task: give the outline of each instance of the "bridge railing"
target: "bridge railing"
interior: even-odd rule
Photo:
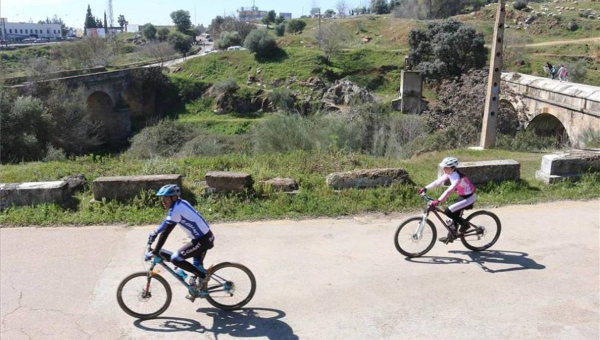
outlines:
[[[54,72],[41,75],[37,78],[53,79],[70,77],[74,76],[85,75],[106,71],[106,67],[92,67],[94,68],[63,71]],[[16,85],[20,84],[36,79],[36,76],[21,76],[19,77],[13,77],[3,78],[2,81],[5,85]]]

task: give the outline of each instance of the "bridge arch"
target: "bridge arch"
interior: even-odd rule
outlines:
[[[533,131],[536,135],[546,137],[557,137],[562,141],[567,142],[571,141],[570,137],[565,126],[561,120],[556,116],[548,112],[544,112],[537,115],[531,120],[527,126],[526,130]]]

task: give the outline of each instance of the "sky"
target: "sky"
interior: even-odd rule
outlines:
[[[189,11],[192,23],[208,26],[213,18],[219,15],[235,15],[237,10],[243,7],[250,7],[254,4],[252,0],[124,0],[113,0],[114,25],[117,25],[117,17],[122,13],[130,24],[144,24],[149,22],[158,25],[171,25],[170,12],[181,9]],[[0,17],[7,17],[9,22],[35,22],[56,15],[61,18],[70,27],[83,28],[84,20],[88,4],[91,6],[92,14],[97,17],[103,19],[103,14],[108,6],[108,0],[0,0]],[[274,10],[278,12],[291,12],[294,19],[309,14],[311,7],[320,7],[323,11],[327,9],[335,9],[335,5],[341,0],[296,0],[292,1],[270,0],[254,0],[257,7],[262,10]],[[370,3],[370,0],[343,0],[351,7],[356,7]]]

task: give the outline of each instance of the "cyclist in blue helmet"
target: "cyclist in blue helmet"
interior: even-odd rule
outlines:
[[[179,224],[189,237],[191,241],[172,254],[171,259],[172,263],[178,267],[186,271],[194,274],[199,278],[198,287],[204,287],[204,282],[208,276],[198,269],[202,264],[207,251],[213,247],[214,237],[209,226],[204,219],[191,205],[188,201],[180,198],[181,192],[180,187],[174,184],[169,184],[160,188],[156,194],[161,198],[162,204],[168,211],[167,216],[159,227],[149,235],[149,244],[152,244],[158,235],[160,234],[156,247],[150,252],[146,253],[146,259],[158,254],[174,227]],[[196,296],[187,295],[187,298],[193,302]],[[192,256],[194,264],[185,261]]]

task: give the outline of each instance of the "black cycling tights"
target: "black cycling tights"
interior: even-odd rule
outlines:
[[[193,240],[182,247],[175,253],[173,255],[171,259],[172,263],[178,267],[188,272],[194,273],[196,275],[201,278],[205,278],[207,276],[193,265],[185,260],[186,259],[192,257],[201,264],[206,254],[206,251],[214,247],[213,241],[214,237],[211,231],[209,233],[198,239]]]

